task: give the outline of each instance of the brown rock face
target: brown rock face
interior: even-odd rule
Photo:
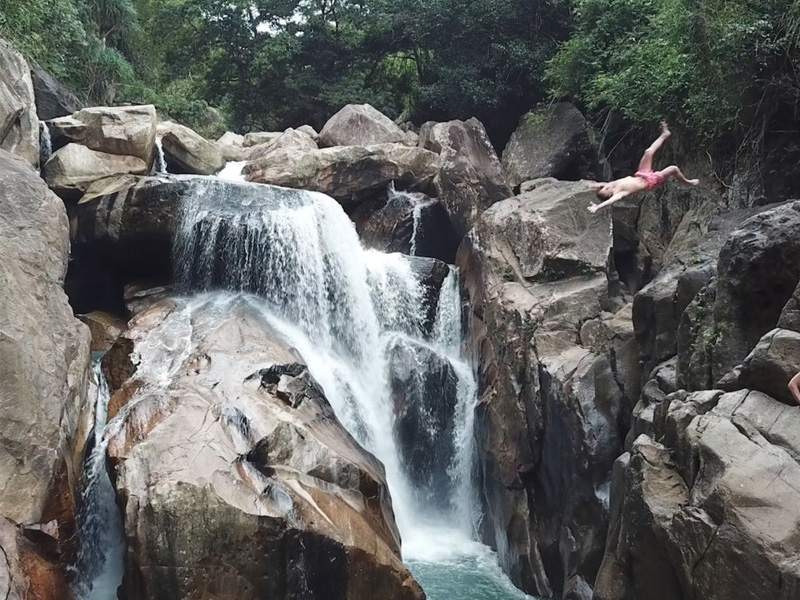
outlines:
[[[60,569],[31,542],[24,537],[19,528],[4,518],[0,516],[0,553],[4,559],[0,563],[0,596],[7,600],[70,600],[72,596],[64,576]]]
[[[39,162],[39,127],[29,66],[21,54],[17,53],[6,41],[0,39],[0,148],[18,155],[35,167]]]
[[[74,483],[81,452],[78,430],[79,415],[84,408],[86,379],[89,362],[89,333],[87,328],[74,318],[62,288],[69,254],[68,224],[64,206],[24,160],[0,149],[0,383],[0,514],[18,523],[36,523],[42,520],[57,474],[66,469],[70,482]]]
[[[224,297],[158,303],[133,318],[125,337],[133,342],[137,369],[131,380],[144,383],[122,409],[107,452],[114,469],[114,482],[123,507],[128,546],[122,597],[130,599],[232,597],[242,600],[262,598],[375,599],[421,600],[425,596],[399,559],[399,540],[381,464],[354,441],[338,422],[320,389],[290,350],[279,341],[257,308],[242,297]],[[168,340],[172,348],[164,354],[162,343]]]
[[[347,105],[329,119],[319,134],[319,142],[322,147],[345,146],[368,146],[377,144],[396,143],[402,143],[406,141],[406,133],[401,129],[390,119],[368,104],[361,105]]]
[[[465,122],[461,121],[434,124],[422,129],[419,142],[421,146],[439,154],[441,159],[441,168],[434,182],[438,197],[447,210],[456,231],[460,236],[465,235],[477,221],[481,213],[494,203],[512,196],[512,192],[505,178],[505,174],[483,126],[478,120],[473,118]]]
[[[277,151],[264,158],[248,163],[244,170],[248,181],[321,192],[331,196],[341,203],[346,210],[354,208],[357,204],[376,192],[385,190],[393,180],[403,187],[423,190],[427,188],[439,169],[439,159],[434,153],[418,148],[395,144],[382,144],[366,147],[348,146],[306,151],[290,148]]]
[[[610,315],[609,286],[612,233],[610,213],[591,214],[585,209],[593,194],[587,182],[544,181],[525,194],[496,203],[483,213],[459,250],[458,263],[470,302],[469,343],[479,367],[480,400],[476,421],[484,513],[484,540],[498,549],[501,563],[518,587],[546,598],[578,593],[590,589],[604,549],[608,514],[608,492],[612,465],[622,448],[624,408],[632,406],[638,391],[638,356],[630,323],[630,309]]]

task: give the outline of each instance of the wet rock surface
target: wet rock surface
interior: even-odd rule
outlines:
[[[399,558],[399,541],[382,466],[342,428],[320,390],[289,348],[280,342],[257,307],[240,298],[195,300],[192,306],[165,300],[138,314],[125,334],[139,363],[133,378],[144,384],[123,406],[108,451],[123,512],[129,544],[122,592],[125,598],[193,598],[224,591],[239,598],[384,598],[415,599],[425,597]],[[163,355],[159,341],[171,339],[176,351]]]

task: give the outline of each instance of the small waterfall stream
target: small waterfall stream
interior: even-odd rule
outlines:
[[[167,169],[166,160],[163,148],[161,137],[156,137],[155,148],[155,155],[150,173],[152,175],[167,173]]]
[[[122,517],[116,503],[116,495],[106,469],[106,453],[108,438],[104,435],[106,428],[108,403],[110,398],[109,388],[101,368],[101,356],[93,360],[93,374],[97,392],[95,407],[95,418],[92,451],[85,461],[84,470],[85,484],[78,516],[78,531],[79,551],[74,569],[76,574],[73,590],[77,600],[112,600],[117,597],[116,591],[122,580],[125,540]]]
[[[416,256],[418,247],[418,237],[421,226],[422,214],[424,209],[435,204],[436,200],[429,197],[421,193],[402,191],[397,191],[392,183],[390,188],[388,202],[404,202],[412,207],[412,229],[410,251],[411,256]]]
[[[49,128],[46,122],[40,120],[40,159],[39,163],[41,169],[48,160],[49,160],[53,153],[51,136]]]

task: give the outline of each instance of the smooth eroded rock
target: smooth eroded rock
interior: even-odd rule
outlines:
[[[36,110],[39,119],[44,121],[70,115],[82,109],[83,104],[72,92],[45,70],[35,63],[31,67],[31,74],[35,98]]]
[[[346,106],[329,119],[318,135],[321,147],[346,146],[366,146],[390,143],[400,143],[406,141],[406,134],[390,119],[368,104],[358,105],[351,104]]]
[[[157,123],[156,109],[151,105],[85,108],[70,116],[53,119],[48,122],[51,132],[54,150],[72,142],[77,143],[99,152],[110,154],[135,157],[143,161],[149,168],[154,158]]]
[[[173,122],[163,122],[158,125],[157,134],[161,139],[162,146],[169,172],[189,174],[208,175],[214,174],[223,168],[226,162],[220,150],[213,144],[189,128]]]
[[[306,151],[293,148],[279,150],[262,159],[248,163],[244,170],[248,181],[322,192],[335,198],[347,209],[352,208],[369,195],[386,188],[393,181],[405,187],[427,188],[439,169],[439,160],[436,154],[422,149],[395,144],[383,144],[366,147],[348,146]]]

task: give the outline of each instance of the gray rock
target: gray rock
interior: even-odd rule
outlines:
[[[271,142],[254,146],[247,156],[247,160],[252,161],[260,161],[260,164],[268,164],[271,157],[282,157],[289,153],[300,153],[318,149],[317,144],[309,134],[302,131],[290,128],[285,131],[277,138]]]
[[[69,231],[64,205],[21,158],[0,149],[0,379],[2,386],[0,397],[0,514],[18,523],[37,523],[45,519],[45,508],[57,496],[56,479],[66,475],[65,481],[75,482],[82,456],[79,423],[85,400],[87,371],[89,366],[89,331],[73,315],[62,288],[69,254]],[[71,498],[70,490],[61,488],[60,492]]]
[[[244,135],[243,146],[246,148],[254,146],[272,142],[281,136],[283,132],[251,132]]]
[[[379,190],[385,190],[392,180],[406,187],[427,189],[439,168],[439,159],[435,154],[422,149],[395,144],[383,144],[365,147],[348,146],[306,151],[297,150],[293,147],[280,150],[265,158],[248,163],[244,170],[248,181],[323,192],[337,199],[345,209],[353,208],[367,197]]]
[[[279,341],[259,312],[244,300],[229,298],[225,307],[211,300],[181,302],[166,300],[135,316],[125,336],[133,341],[138,366],[132,378],[145,384],[122,406],[118,424],[107,449],[129,540],[137,540],[127,551],[123,594],[138,598],[197,598],[223,590],[239,599],[306,597],[367,600],[375,597],[420,600],[425,595],[400,560],[399,539],[381,464],[342,428],[318,386],[286,345]],[[164,356],[157,347],[166,340],[181,350]]]
[[[45,70],[33,62],[31,66],[31,74],[37,113],[39,119],[45,121],[56,118],[70,115],[82,109],[84,104],[68,89]]]
[[[717,339],[714,352],[714,378],[719,379],[741,362],[756,345],[763,335],[775,327],[785,306],[792,296],[800,278],[800,219],[800,202],[793,202],[765,211],[744,223],[741,228],[732,234],[720,251],[714,316]]]
[[[469,231],[483,212],[493,204],[513,196],[506,179],[505,174],[483,126],[478,120],[473,118],[467,121],[453,121],[423,126],[420,133],[420,146],[439,154],[441,159],[441,167],[434,181],[438,197],[448,212],[457,234],[463,236]]]
[[[215,145],[226,161],[243,161],[247,159],[248,153],[244,146],[244,136],[228,131],[215,141]]]
[[[145,162],[148,168],[152,165],[155,149],[157,118],[155,108],[151,105],[139,106],[103,107],[84,108],[71,116],[53,119],[48,122],[55,150],[71,142],[83,145],[90,149],[103,153],[135,157]]]
[[[578,109],[570,103],[558,103],[535,109],[522,117],[519,126],[512,136],[503,152],[502,161],[508,175],[510,185],[515,187],[526,181],[546,177],[552,177],[563,180],[594,179],[600,175],[597,150],[590,141],[588,124]]]
[[[138,158],[131,156],[116,155],[92,150],[85,146],[75,143],[71,143],[55,152],[43,168],[43,176],[50,188],[63,197],[79,197],[90,188],[92,183],[105,178],[121,175],[143,175],[147,173],[148,168],[145,162]]]
[[[796,373],[800,372],[800,332],[783,329],[774,329],[766,334],[758,343],[751,353],[745,358],[739,381],[742,387],[761,391],[777,399],[793,406],[796,404],[787,387],[789,381]]]
[[[303,133],[304,133],[313,139],[315,143],[319,143],[319,134],[312,126],[308,125],[303,125],[296,130]]]
[[[189,128],[173,122],[163,122],[158,125],[157,134],[161,139],[164,153],[169,172],[188,174],[209,175],[216,173],[224,167],[226,161],[217,147]]]
[[[592,584],[603,550],[608,519],[608,489],[613,461],[621,453],[624,428],[623,406],[631,406],[638,394],[638,352],[633,336],[630,309],[607,315],[612,237],[610,213],[590,213],[585,209],[593,195],[588,183],[541,180],[526,194],[496,203],[483,213],[459,249],[457,262],[469,303],[468,346],[478,366],[480,400],[476,415],[476,435],[484,516],[482,538],[498,548],[501,564],[514,582],[526,592],[545,597],[581,597]]]
[[[39,127],[29,66],[21,54],[17,53],[6,41],[0,39],[0,147],[22,157],[33,166],[37,166],[39,162]]]
[[[319,134],[319,142],[321,147],[345,146],[369,146],[379,144],[398,143],[406,141],[406,134],[393,121],[368,104],[358,105],[351,104],[344,107],[327,121]]]

